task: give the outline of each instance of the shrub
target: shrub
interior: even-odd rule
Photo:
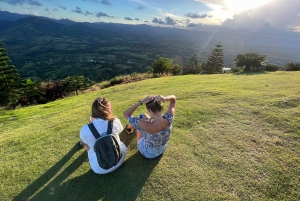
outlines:
[[[237,73],[241,71],[243,69],[236,67],[232,67],[234,68],[231,68],[232,73]]]
[[[290,63],[286,65],[285,68],[286,71],[299,71],[300,69],[300,63]]]
[[[46,83],[44,82],[42,82],[40,86],[40,90],[44,93],[43,98],[40,98],[42,99],[37,102],[39,103],[44,103],[57,100],[57,99],[61,99],[67,96],[66,89],[68,87],[61,82],[59,81],[50,81]]]
[[[22,88],[23,92],[17,104],[21,106],[26,106],[35,104],[43,102],[46,102],[44,101],[43,101],[45,93],[41,88],[41,83],[36,81],[31,81],[31,79],[29,77],[27,80],[23,80],[22,83]]]
[[[156,77],[157,75],[161,75],[165,73],[167,73],[171,70],[172,66],[172,60],[171,60],[167,58],[161,57],[153,63],[152,68],[150,71],[153,73],[153,77]]]
[[[124,77],[120,76],[119,76],[112,78],[110,81],[110,85],[112,86],[118,84],[120,84],[124,82]]]
[[[181,75],[183,70],[182,71],[182,67],[178,64],[174,64],[173,66],[172,64],[172,67],[170,71],[171,74],[174,75]]]
[[[107,88],[111,86],[110,81],[103,81],[97,85],[102,89]]]
[[[265,72],[266,71],[274,72],[280,70],[280,67],[276,65],[267,64],[264,68]]]

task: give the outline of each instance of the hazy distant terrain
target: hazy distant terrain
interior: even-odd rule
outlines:
[[[97,81],[109,79],[117,75],[148,71],[146,66],[151,66],[153,62],[161,56],[170,58],[176,63],[184,66],[193,54],[197,54],[201,63],[205,62],[215,45],[219,42],[224,46],[224,58],[226,66],[232,67],[234,58],[240,53],[255,52],[268,55],[268,63],[283,66],[290,62],[300,62],[300,34],[289,32],[269,32],[242,30],[231,30],[218,27],[214,30],[206,31],[193,31],[171,28],[154,27],[146,25],[132,25],[105,23],[76,23],[69,20],[57,20],[21,15],[0,11],[0,42],[4,43],[13,63],[19,70],[22,77],[29,77],[39,79],[60,79],[70,75],[83,75]]]

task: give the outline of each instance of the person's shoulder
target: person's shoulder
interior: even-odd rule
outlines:
[[[121,122],[119,118],[115,118],[113,121],[114,124],[121,124]]]
[[[165,113],[163,116],[170,121],[172,121],[174,119],[174,115],[170,113]]]
[[[89,129],[90,131],[88,124],[84,124],[86,125],[83,125],[80,131],[80,135],[84,135],[89,134]]]
[[[131,124],[136,123],[141,119],[136,117],[132,115],[128,117],[128,120]]]
[[[173,117],[175,116],[171,113],[166,112],[166,114],[165,112],[163,116],[168,117]]]
[[[123,129],[122,123],[121,123],[120,119],[116,118],[113,120],[113,127],[117,129],[117,132],[121,132]]]
[[[87,129],[88,128],[88,124],[84,124],[81,129],[82,130]]]
[[[115,117],[113,121],[120,121],[120,120],[117,116],[116,119]]]

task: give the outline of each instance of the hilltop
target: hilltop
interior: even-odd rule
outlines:
[[[272,73],[250,74],[224,74],[175,76],[151,79],[110,87],[102,90],[67,98],[46,104],[11,110],[0,110],[0,143],[1,169],[0,200],[147,200],[297,200],[300,196],[300,148],[300,129],[299,125],[300,89],[299,72],[287,72],[279,71]],[[115,113],[125,127],[127,123],[121,114],[125,109],[148,94],[175,94],[177,98],[176,113],[171,137],[166,151],[160,158],[149,160],[142,157],[136,147],[135,136],[122,132],[120,136],[127,146],[127,156],[123,165],[113,173],[106,175],[95,175],[90,169],[86,153],[76,147],[79,137],[79,130],[89,119],[91,102],[98,96],[110,98]],[[139,107],[135,114],[145,112],[145,107]]]

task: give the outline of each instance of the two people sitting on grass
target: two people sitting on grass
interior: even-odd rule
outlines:
[[[123,127],[119,119],[113,114],[113,110],[110,101],[106,98],[97,97],[94,101],[92,105],[91,112],[90,123],[83,126],[80,132],[80,136],[81,140],[79,143],[83,148],[85,148],[88,154],[88,157],[91,168],[95,173],[100,174],[106,174],[111,172],[117,169],[123,163],[126,156],[127,151],[126,147],[124,143],[120,141],[119,134],[123,131]],[[108,141],[108,148],[112,150],[109,154],[100,156],[98,150],[95,151],[96,147],[95,144],[98,145],[101,141],[101,143],[106,143]],[[100,136],[97,137],[97,140],[94,133],[98,133]],[[101,150],[101,146],[99,151],[108,151],[106,150]],[[107,136],[104,138],[100,138],[105,136]],[[102,148],[106,148],[105,146]],[[110,160],[114,159],[114,161]]]
[[[92,105],[91,112],[90,123],[83,126],[80,132],[80,140],[79,145],[86,149],[91,169],[98,174],[106,174],[112,172],[122,165],[126,156],[127,150],[125,144],[120,141],[119,134],[123,131],[123,127],[119,119],[113,114],[113,110],[110,101],[106,98],[97,97]],[[166,150],[168,141],[170,137],[172,125],[175,113],[176,98],[173,94],[165,97],[159,95],[157,96],[149,96],[139,101],[124,111],[123,116],[131,123],[126,126],[126,130],[131,130],[136,129],[137,139],[137,146],[142,155],[147,158],[154,158],[162,154]],[[145,104],[148,114],[143,114],[138,117],[132,116],[133,112],[140,106]],[[169,101],[167,112],[162,115],[163,107],[161,102]]]
[[[159,95],[157,96],[149,96],[139,101],[124,111],[123,116],[127,119],[129,123],[126,127],[128,133],[131,133],[130,129],[136,128],[137,147],[142,155],[147,158],[154,158],[162,154],[166,150],[168,141],[170,137],[171,133],[172,125],[175,113],[176,102],[176,98],[174,95],[164,96]],[[137,108],[145,103],[148,114],[143,114],[138,117],[132,116],[132,115]],[[163,107],[161,103],[165,101],[169,101],[168,110],[162,116]]]

